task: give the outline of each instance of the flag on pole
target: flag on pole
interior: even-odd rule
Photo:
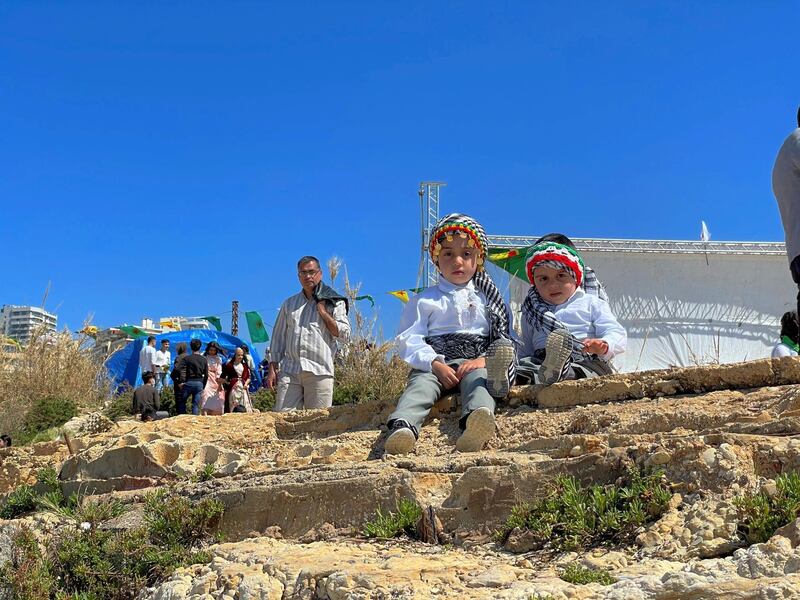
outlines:
[[[711,237],[710,238],[710,233],[705,222],[706,221],[701,220],[701,233],[700,240],[704,242],[706,242],[710,241]]]
[[[200,318],[207,321],[210,324],[218,331],[222,331],[222,326],[220,318],[215,316],[205,316]]]
[[[245,311],[245,316],[248,326],[251,341],[254,343],[260,343],[269,341],[269,337],[262,319],[257,311]]]

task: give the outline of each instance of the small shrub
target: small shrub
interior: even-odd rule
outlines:
[[[29,485],[24,484],[16,487],[13,491],[9,493],[0,512],[0,518],[5,519],[14,519],[21,515],[36,509],[36,503],[38,496],[33,487]]]
[[[266,388],[261,388],[250,395],[253,408],[263,412],[267,412],[272,411],[275,403],[275,392]]]
[[[36,402],[25,417],[21,428],[12,435],[19,445],[24,445],[33,442],[37,437],[51,429],[59,427],[77,415],[77,406],[70,400],[57,397],[46,397]]]
[[[117,421],[122,418],[133,415],[132,409],[133,389],[127,386],[124,390],[114,395],[109,403],[103,411],[104,416],[114,421]]]
[[[558,575],[562,580],[572,584],[581,585],[592,583],[598,583],[605,586],[615,583],[616,579],[606,570],[595,570],[586,568],[581,566],[576,563],[571,563]]]
[[[572,550],[610,543],[620,544],[628,542],[637,528],[647,522],[659,519],[671,497],[671,493],[665,479],[661,473],[645,474],[637,470],[630,470],[619,485],[595,485],[585,488],[573,477],[558,477],[552,490],[543,498],[532,503],[514,507],[508,519],[498,532],[495,539],[503,544],[514,529],[530,530],[542,546],[549,545],[560,550]]]
[[[211,532],[218,522],[223,510],[220,502],[208,500],[194,501],[161,491],[146,496],[146,525],[135,529],[120,531],[98,528],[98,524],[119,515],[124,509],[119,501],[76,501],[73,517],[78,522],[89,522],[89,528],[64,528],[51,540],[46,553],[42,552],[31,535],[15,541],[15,560],[0,569],[0,578],[11,590],[13,597],[28,600],[51,598],[66,600],[133,600],[145,586],[154,585],[168,576],[177,568],[211,560],[211,555],[201,547],[212,539]]]
[[[366,523],[363,530],[364,536],[385,539],[390,539],[405,534],[413,537],[415,527],[422,514],[422,510],[419,504],[413,501],[403,498],[397,504],[396,512],[389,512],[385,516],[379,508],[376,512],[376,519]]]
[[[214,463],[207,463],[203,468],[198,470],[196,474],[191,479],[196,482],[201,482],[210,481],[213,477],[215,470]]]
[[[30,529],[26,527],[21,527],[12,538],[11,556],[9,561],[0,567],[0,581],[6,587],[13,591],[13,597],[17,600],[40,600],[49,598],[56,587],[56,583],[51,562],[44,556],[36,538]]]
[[[765,491],[761,490],[755,493],[748,493],[734,501],[739,511],[739,532],[749,544],[765,542],[772,537],[777,529],[795,520],[800,514],[800,476],[796,473],[780,474],[775,481],[777,492],[774,496],[769,496]]]

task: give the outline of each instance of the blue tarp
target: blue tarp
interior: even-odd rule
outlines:
[[[239,338],[223,332],[201,329],[173,332],[156,336],[156,349],[160,349],[161,340],[169,340],[173,363],[177,355],[176,348],[178,343],[183,342],[187,344],[187,349],[191,339],[199,339],[203,345],[200,352],[204,352],[207,344],[213,340],[228,353],[222,359],[230,359],[236,347],[246,344],[256,367],[255,371],[251,374],[251,389],[256,389],[261,386],[261,378],[258,369],[260,358],[255,348]],[[105,364],[110,376],[115,383],[117,391],[126,386],[135,387],[142,383],[139,365],[139,354],[145,343],[147,338],[141,338],[131,342],[124,347],[110,355]]]

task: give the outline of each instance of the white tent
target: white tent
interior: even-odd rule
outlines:
[[[613,362],[621,372],[712,363],[726,363],[768,357],[779,336],[779,321],[782,314],[796,307],[797,288],[791,280],[784,245],[780,243],[734,242],[699,242],[595,239],[580,239],[575,242],[587,265],[593,268],[609,294],[611,307],[628,334],[628,351]],[[529,285],[515,277],[506,277],[510,302],[518,321],[520,307]],[[504,238],[492,237],[493,249],[510,247],[504,240],[531,238]]]

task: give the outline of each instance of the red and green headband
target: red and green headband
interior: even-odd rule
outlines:
[[[553,242],[545,242],[532,247],[528,250],[526,258],[526,273],[530,283],[534,284],[534,278],[533,274],[536,266],[544,262],[552,263],[556,263],[573,273],[578,288],[582,284],[584,273],[584,264],[579,254],[571,247]]]

